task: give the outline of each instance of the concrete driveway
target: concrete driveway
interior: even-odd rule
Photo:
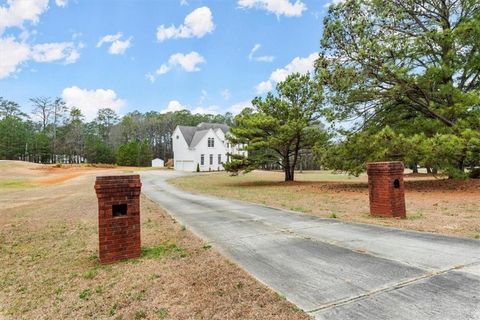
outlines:
[[[360,224],[346,223],[331,219],[323,219],[234,200],[227,200],[184,192],[169,185],[166,181],[180,174],[173,172],[149,172],[142,173],[143,193],[164,208],[177,220],[238,264],[256,278],[317,319],[353,319],[358,320],[411,319],[480,319],[480,241]]]

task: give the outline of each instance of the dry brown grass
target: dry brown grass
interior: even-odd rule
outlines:
[[[406,175],[406,193],[407,219],[402,220],[370,217],[369,212],[369,207],[367,177],[363,175],[357,178],[344,175],[337,175],[324,171],[297,173],[295,182],[286,183],[282,181],[283,177],[282,173],[276,172],[255,171],[246,175],[236,177],[232,177],[225,173],[204,174],[172,180],[172,183],[186,190],[211,194],[222,197],[228,197],[301,212],[306,214],[329,218],[336,218],[347,221],[384,225],[408,229],[471,237],[480,239],[480,210],[478,206],[480,195],[480,180],[456,181],[435,178],[427,175]]]
[[[142,246],[147,254],[143,258],[101,267],[97,262],[97,230],[96,197],[93,189],[94,177],[99,172],[91,169],[72,179],[58,180],[56,184],[7,187],[0,187],[0,317],[5,316],[17,319],[101,319],[105,318],[124,319],[308,319],[306,315],[218,254],[214,249],[207,246],[146,198],[142,197]],[[21,176],[27,183],[38,178],[47,178],[51,173],[37,172],[28,167],[18,170],[23,172]],[[3,172],[0,182],[13,177]]]

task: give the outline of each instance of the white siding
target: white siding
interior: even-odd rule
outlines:
[[[205,158],[204,165],[200,165],[200,171],[211,171],[224,170],[223,165],[218,163],[218,154],[222,154],[222,160],[225,161],[226,159],[226,149],[225,144],[218,134],[211,129],[207,133],[194,148],[195,157],[197,162],[200,163],[200,158],[203,153]],[[209,137],[214,139],[214,147],[208,147],[208,141]],[[210,155],[213,155],[213,163],[214,164],[210,165]]]
[[[178,126],[174,131],[172,138],[172,145],[174,156],[174,170],[181,171],[189,171],[191,172],[196,170],[196,162],[194,158],[194,151],[190,150]]]
[[[152,167],[164,167],[164,161],[161,159],[157,158],[152,160]]]

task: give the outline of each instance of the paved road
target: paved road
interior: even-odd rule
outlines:
[[[332,219],[322,219],[233,200],[227,200],[184,192],[169,185],[166,180],[179,174],[172,172],[150,172],[142,173],[143,193],[169,211],[177,220],[237,263],[255,277],[313,316],[317,319],[353,319],[358,320],[411,319],[480,319],[480,241],[360,224],[345,223]]]

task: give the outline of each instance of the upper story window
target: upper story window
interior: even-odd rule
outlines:
[[[208,138],[208,147],[214,147],[214,138]]]

